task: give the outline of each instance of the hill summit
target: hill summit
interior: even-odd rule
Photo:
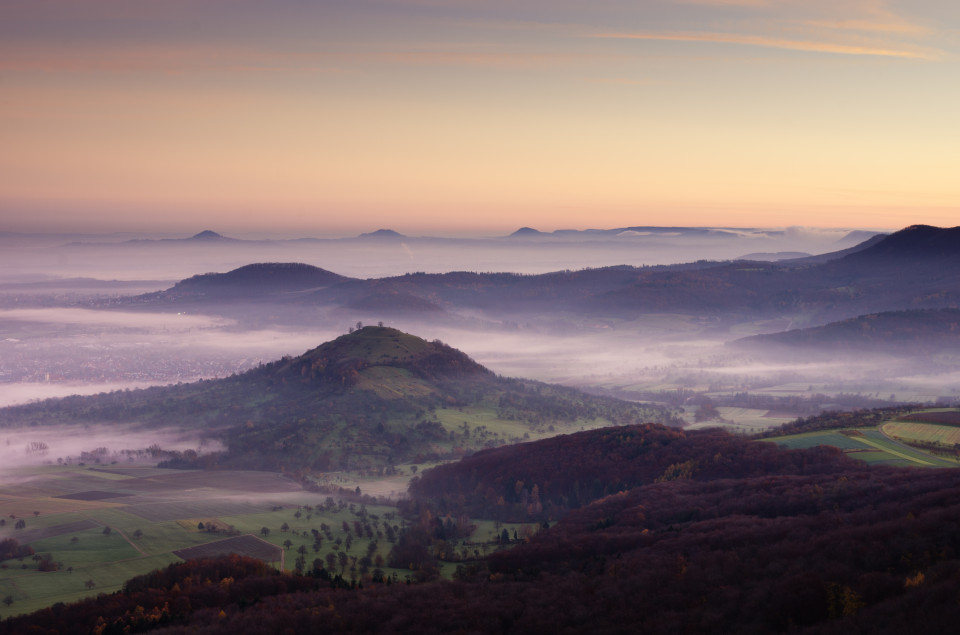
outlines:
[[[225,273],[208,273],[193,276],[179,282],[170,289],[159,294],[169,299],[198,296],[209,296],[214,297],[270,294],[292,291],[300,291],[323,287],[347,280],[348,278],[321,268],[301,263],[257,263],[244,266]]]
[[[925,225],[913,225],[884,237],[868,248],[849,255],[845,259],[849,261],[906,261],[919,262],[948,260],[953,261],[960,259],[960,227],[942,228]]]
[[[435,340],[431,342],[391,327],[377,326],[367,326],[333,340],[279,365],[277,372],[281,374],[290,373],[305,379],[368,389],[389,398],[398,398],[406,395],[412,383],[418,384],[416,394],[434,393],[435,387],[424,382],[446,382],[471,378],[481,380],[493,377],[493,373],[460,351]],[[402,376],[404,380],[402,388],[396,385]]]
[[[210,230],[204,230],[191,237],[191,240],[208,241],[214,241],[223,240],[226,238],[224,236],[214,231]]]

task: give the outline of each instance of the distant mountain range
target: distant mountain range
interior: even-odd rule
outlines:
[[[308,237],[284,239],[243,239],[230,237],[208,229],[188,237],[142,238],[128,238],[123,242],[104,243],[101,238],[95,240],[96,245],[154,242],[169,244],[173,242],[200,241],[245,243],[309,241],[331,241],[391,238],[411,240],[456,240],[476,241],[506,239],[559,240],[573,240],[606,238],[619,239],[638,239],[655,237],[668,238],[691,238],[695,237],[716,239],[737,238],[761,239],[766,238],[783,238],[791,234],[791,230],[753,228],[701,227],[628,226],[608,229],[562,229],[546,232],[530,227],[522,227],[507,235],[458,239],[449,239],[433,236],[409,236],[389,228],[382,228],[352,237],[332,238],[320,238]],[[862,230],[852,230],[835,241],[837,245],[854,245],[879,233]],[[95,244],[83,240],[83,235],[72,234],[63,236],[72,240],[74,245]],[[27,238],[35,235],[0,232],[0,238]],[[121,233],[109,237],[125,237]]]
[[[210,313],[225,310],[224,301],[322,307],[386,316],[400,313],[430,315],[469,313],[495,320],[565,315],[586,318],[607,317],[625,319],[652,313],[674,313],[732,321],[788,316],[810,326],[871,313],[911,309],[955,308],[960,305],[960,228],[946,229],[915,225],[888,236],[873,237],[856,246],[829,254],[777,263],[755,261],[703,262],[651,267],[618,266],[534,275],[458,272],[439,274],[420,273],[366,280],[350,278],[307,265],[288,263],[265,263],[247,266],[224,274],[206,274],[185,280],[169,290],[127,300],[127,305],[192,305]]]
[[[459,351],[437,341],[431,342],[389,327],[365,326],[296,357],[285,358],[233,377],[187,384],[46,401],[0,410],[0,425],[7,427],[100,424],[186,429],[191,435],[221,440],[228,448],[227,453],[205,457],[185,456],[180,464],[194,467],[229,466],[266,469],[375,469],[428,457],[454,457],[479,448],[519,441],[526,435],[541,436],[568,428],[574,429],[652,420],[681,426],[670,410],[584,394],[572,389],[527,380],[500,378]]]

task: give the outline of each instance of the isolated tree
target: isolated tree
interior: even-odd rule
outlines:
[[[87,589],[91,589],[95,587],[96,583],[91,579],[89,579],[84,582],[84,584]]]
[[[265,537],[269,535],[270,531],[269,527],[263,526],[260,530],[260,534]]]
[[[38,517],[40,515],[40,511],[33,511],[33,513],[34,517]]]
[[[103,536],[108,536],[111,534],[112,530],[110,526],[105,526],[102,532]]]
[[[141,529],[137,529],[133,534],[134,538],[139,540],[143,535],[143,533]]]
[[[289,531],[290,527],[289,527],[288,523],[285,522],[280,526],[281,532],[285,532]]]
[[[8,608],[14,601],[14,599],[12,595],[7,595],[3,598],[3,602]]]
[[[24,519],[18,519],[15,525],[15,529],[22,529],[26,527],[26,523]]]
[[[286,539],[283,543],[283,545],[288,551],[290,547],[291,547],[293,543],[290,539]]]

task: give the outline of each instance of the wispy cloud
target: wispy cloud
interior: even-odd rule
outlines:
[[[0,71],[56,73],[131,73],[136,72],[178,74],[213,71],[270,73],[287,72],[309,72],[340,73],[358,69],[396,66],[482,68],[499,70],[543,68],[568,68],[584,63],[584,55],[562,52],[515,50],[493,45],[465,45],[438,43],[427,45],[397,42],[391,46],[379,45],[366,48],[355,47],[306,50],[269,50],[254,46],[214,47],[202,44],[176,45],[146,44],[104,45],[79,48],[67,46],[0,45]]]
[[[916,48],[889,47],[883,45],[834,42],[819,40],[803,40],[774,36],[716,32],[669,31],[665,32],[642,32],[596,33],[589,36],[595,38],[649,40],[714,43],[755,46],[799,51],[849,55],[894,57],[911,59],[934,60],[939,58],[939,54],[933,51]]]

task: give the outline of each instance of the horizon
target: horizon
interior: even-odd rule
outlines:
[[[722,232],[821,232],[825,234],[845,236],[857,232],[892,233],[911,226],[924,225],[950,229],[953,225],[938,226],[927,223],[914,223],[907,226],[807,226],[801,225],[779,226],[685,225],[640,225],[636,224],[605,227],[586,225],[576,228],[568,226],[547,228],[523,226],[497,231],[466,230],[456,231],[439,228],[428,229],[421,233],[406,233],[391,227],[361,228],[357,230],[333,232],[320,227],[311,229],[282,231],[233,230],[207,227],[197,230],[189,228],[160,230],[156,229],[123,229],[99,231],[72,231],[57,229],[22,231],[0,228],[0,237],[50,237],[137,240],[180,240],[194,238],[211,233],[218,237],[243,241],[250,240],[276,241],[309,239],[322,240],[340,240],[367,237],[382,232],[395,232],[400,239],[494,240],[513,237],[516,233],[526,230],[532,230],[538,235],[548,237],[569,232],[573,233],[606,232],[641,228],[691,230],[697,229]]]

